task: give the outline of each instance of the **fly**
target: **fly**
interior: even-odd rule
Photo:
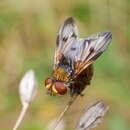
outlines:
[[[89,86],[93,75],[93,63],[107,48],[112,38],[112,33],[110,32],[106,32],[98,33],[87,38],[79,38],[78,35],[78,29],[72,17],[71,17],[67,19],[66,19],[64,23],[60,28],[57,38],[56,43],[56,49],[54,58],[53,73],[52,77],[46,79],[45,81],[45,85],[48,90],[49,95],[63,95],[67,93],[69,91],[72,98],[75,95],[82,95],[82,92],[88,84]]]

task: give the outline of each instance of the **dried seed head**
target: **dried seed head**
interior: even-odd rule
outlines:
[[[19,89],[20,97],[22,104],[23,105],[28,104],[32,101],[35,96],[37,92],[37,83],[34,72],[33,70],[28,70],[30,71],[26,72],[22,79],[20,83]]]
[[[108,109],[108,105],[107,107],[102,101],[98,101],[92,105],[88,108],[87,108],[81,117],[79,121],[78,126],[76,130],[90,130],[90,129],[95,127],[99,124],[101,123],[101,118],[104,116]]]

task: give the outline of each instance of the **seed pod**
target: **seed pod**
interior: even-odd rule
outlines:
[[[30,71],[26,72],[20,83],[19,89],[20,97],[21,101],[23,105],[27,103],[30,103],[33,99],[35,96],[37,92],[37,83],[34,72],[33,70],[28,70]]]

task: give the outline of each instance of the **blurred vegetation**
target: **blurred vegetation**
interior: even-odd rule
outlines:
[[[80,34],[81,37],[85,37],[95,33],[111,30],[113,34],[113,38],[112,43],[107,51],[99,58],[95,64],[95,74],[93,78],[91,86],[85,90],[85,96],[78,99],[65,116],[66,130],[73,130],[80,115],[84,107],[91,102],[93,102],[98,99],[104,100],[110,107],[109,112],[105,118],[103,123],[95,130],[130,130],[130,78],[129,80],[130,72],[130,5],[130,0],[80,0],[63,1],[57,0],[53,1],[49,0],[19,0],[21,1],[13,0],[2,0],[0,3],[0,87],[0,103],[1,101],[0,110],[0,130],[7,130],[12,128],[21,108],[18,93],[18,87],[20,79],[27,70],[31,68],[35,70],[39,85],[39,91],[37,96],[25,118],[21,126],[21,130],[45,130],[49,121],[57,117],[58,115],[63,109],[69,97],[69,95],[64,96],[52,97],[46,94],[46,90],[44,86],[44,79],[52,74],[52,66],[55,47],[55,40],[59,27],[67,17],[71,16],[74,17],[79,28]]]

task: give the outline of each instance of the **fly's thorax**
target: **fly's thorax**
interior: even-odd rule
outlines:
[[[56,68],[54,72],[53,77],[57,80],[64,82],[69,82],[71,79],[72,70],[68,67],[60,66]]]

